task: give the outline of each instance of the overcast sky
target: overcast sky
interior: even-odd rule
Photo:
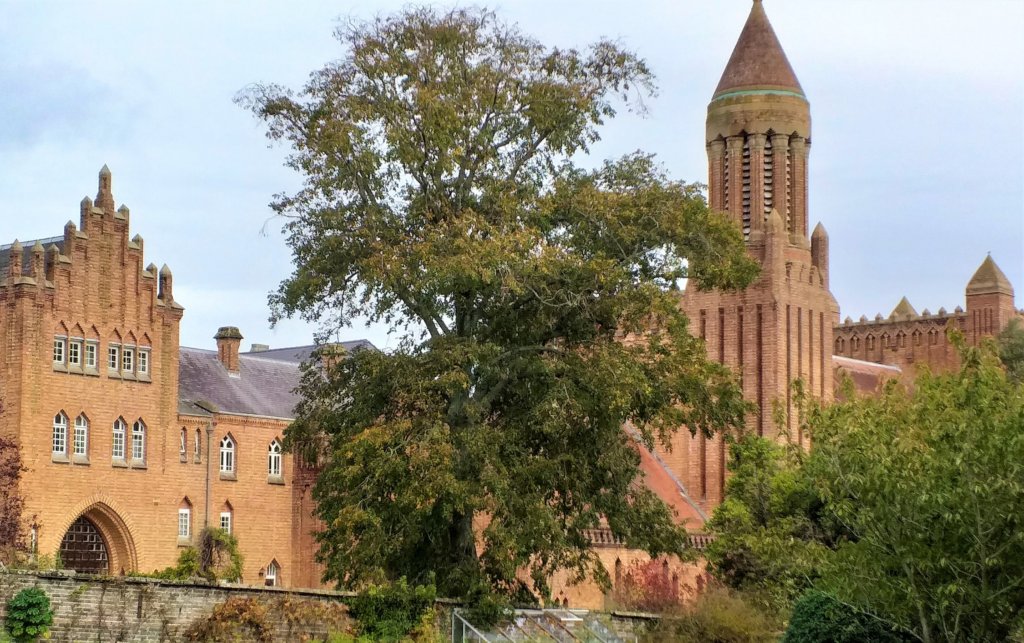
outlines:
[[[266,295],[290,270],[290,254],[267,205],[274,193],[295,188],[299,179],[282,166],[285,149],[268,149],[261,126],[231,101],[238,90],[255,81],[300,86],[309,73],[342,52],[331,34],[339,18],[371,16],[401,7],[405,2],[239,1],[113,2],[0,0],[0,191],[6,204],[0,217],[0,243],[61,234],[65,221],[78,218],[78,201],[96,192],[96,173],[105,162],[112,168],[115,200],[132,208],[132,231],[145,237],[146,263],[169,264],[175,274],[175,296],[187,308],[181,327],[181,344],[211,348],[217,326],[238,325],[249,342],[283,346],[310,343],[313,328],[294,320],[269,328]],[[843,316],[887,315],[904,293],[918,309],[963,306],[964,285],[989,251],[1022,294],[1024,289],[1024,0],[765,0],[766,9],[811,103],[813,125],[810,182],[811,226],[822,220],[831,235],[831,280]],[[648,59],[661,88],[645,120],[625,113],[610,124],[593,152],[593,162],[639,149],[656,154],[676,179],[706,181],[704,118],[707,105],[749,11],[750,0],[507,0],[494,6],[503,17],[550,45],[581,46],[611,36]],[[340,339],[368,338],[382,348],[391,344],[384,329],[357,327],[344,331]]]

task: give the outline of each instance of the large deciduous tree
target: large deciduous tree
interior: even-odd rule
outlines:
[[[436,574],[439,591],[458,596],[479,587],[515,592],[529,569],[534,590],[544,593],[548,576],[558,568],[608,578],[589,546],[587,531],[605,524],[629,545],[655,552],[679,552],[684,541],[666,506],[641,484],[635,438],[650,446],[681,428],[709,434],[737,424],[747,406],[726,370],[709,362],[678,307],[678,286],[687,277],[703,287],[741,287],[756,274],[736,227],[709,211],[697,186],[670,180],[648,155],[637,153],[584,170],[579,164],[618,105],[639,108],[654,88],[651,72],[639,57],[605,40],[581,51],[547,48],[484,10],[412,8],[396,15],[338,28],[343,56],[315,73],[299,92],[262,84],[245,90],[238,99],[268,125],[268,137],[291,146],[288,164],[306,179],[297,193],[278,195],[272,206],[285,222],[296,270],[271,297],[274,318],[297,315],[320,322],[327,334],[361,315],[405,334],[392,352],[361,351],[344,360],[319,358],[303,379],[298,417],[287,433],[290,446],[323,465],[314,491],[324,528],[318,539],[327,577],[349,587],[404,576],[415,582]]]

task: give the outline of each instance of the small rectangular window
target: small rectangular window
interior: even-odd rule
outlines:
[[[97,369],[97,344],[94,342],[86,342],[84,349],[85,349],[85,367],[89,369]]]
[[[81,366],[82,350],[82,342],[79,340],[71,340],[68,345],[68,364],[72,366]]]
[[[134,370],[134,351],[132,348],[124,347],[122,353],[122,373],[132,373]]]
[[[108,369],[115,372],[119,370],[120,360],[120,346],[112,343],[108,348]]]
[[[65,355],[66,339],[58,337],[54,339],[53,352],[53,363],[63,365],[65,361]]]
[[[138,373],[144,375],[149,373],[149,350],[139,349],[137,359],[137,369]]]
[[[186,508],[178,509],[178,538],[186,539],[190,537],[190,529],[191,525],[190,514],[190,509]]]
[[[231,512],[221,512],[220,515],[220,528],[226,533],[231,535],[232,527],[232,516]]]

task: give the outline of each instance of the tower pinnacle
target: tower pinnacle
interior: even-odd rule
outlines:
[[[803,96],[803,91],[768,18],[761,0],[754,0],[750,13],[714,94],[716,99],[737,92],[756,91],[781,92]]]

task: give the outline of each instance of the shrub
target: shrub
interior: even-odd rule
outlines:
[[[436,596],[436,591],[433,585],[410,587],[404,578],[389,585],[371,587],[353,598],[350,603],[350,615],[358,621],[359,633],[375,640],[396,640],[406,636],[420,624],[423,619],[432,613]]]
[[[231,582],[241,581],[243,558],[238,550],[237,540],[231,535],[221,529],[207,527],[199,534],[199,547],[188,547],[181,552],[176,565],[151,573],[150,577],[168,580],[178,580],[182,581],[197,578],[213,581],[221,579]]]
[[[664,617],[649,633],[647,639],[657,641],[674,641],[680,643],[765,643],[778,640],[777,629],[767,615],[739,595],[719,586],[712,586],[676,615]]]
[[[14,641],[22,642],[33,641],[46,635],[53,620],[53,614],[48,596],[41,588],[25,588],[15,595],[7,602],[6,629]]]
[[[615,602],[619,607],[630,610],[657,613],[673,612],[680,608],[681,600],[678,578],[672,573],[665,559],[652,559],[646,561],[636,560],[623,577],[620,586],[615,589]]]
[[[269,643],[272,639],[272,630],[267,617],[268,607],[254,598],[231,598],[215,607],[210,615],[191,624],[184,633],[184,638],[189,641],[198,641],[214,643],[240,641],[255,641],[261,643]]]
[[[863,641],[870,641],[878,643],[899,643],[916,640],[909,635],[895,630],[873,615],[855,609],[820,591],[812,590],[803,594],[795,604],[788,628],[781,643],[859,643]]]

